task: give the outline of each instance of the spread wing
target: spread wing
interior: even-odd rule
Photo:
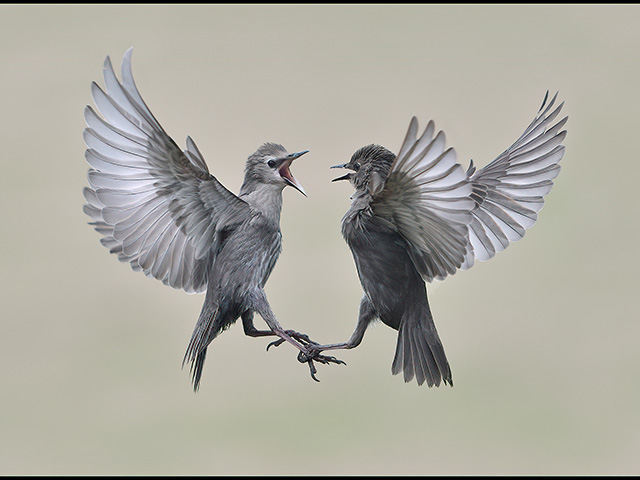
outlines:
[[[560,113],[563,103],[551,110],[557,97],[557,93],[547,105],[548,92],[537,115],[518,140],[489,164],[476,172],[472,161],[467,172],[470,178],[473,189],[472,197],[476,204],[472,212],[472,220],[469,226],[469,248],[463,269],[470,268],[476,259],[484,261],[493,257],[496,253],[505,249],[511,242],[519,240],[525,235],[525,231],[537,222],[537,214],[544,205],[544,197],[552,188],[554,178],[560,173],[560,162],[566,149],[562,143],[566,135],[566,130],[561,130],[569,117],[565,117],[552,126],[553,121]]]
[[[122,84],[116,77],[109,57],[104,61],[105,92],[93,81],[92,95],[101,117],[88,105],[85,110],[86,128],[83,133],[87,148],[85,156],[91,167],[88,174],[90,187],[85,187],[84,194],[87,201],[83,211],[93,219],[92,224],[103,237],[100,242],[123,262],[129,262],[132,268],[175,288],[181,288],[190,293],[200,292],[206,289],[208,274],[224,231],[248,214],[249,206],[219,183],[209,172],[205,161],[191,138],[187,137],[187,149],[182,151],[160,125],[144,102],[134,82],[131,67],[131,48],[124,55],[122,63]]]
[[[382,191],[374,196],[371,205],[374,211],[392,222],[399,233],[408,243],[410,255],[417,269],[425,281],[431,281],[435,278],[442,279],[459,269],[464,262],[468,241],[468,226],[475,203],[471,198],[472,188],[465,172],[456,159],[456,153],[451,147],[445,149],[445,135],[441,130],[434,136],[434,123],[430,121],[421,136],[417,139],[418,121],[413,117],[404,141],[391,169],[389,176]]]

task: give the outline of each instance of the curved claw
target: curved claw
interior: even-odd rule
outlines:
[[[315,360],[323,364],[333,363],[346,365],[346,362],[343,361],[332,356],[320,355],[320,352],[315,350],[312,347],[308,352],[304,352],[300,351],[297,358],[299,362],[304,363]]]
[[[325,361],[321,362],[325,364],[332,363],[347,365],[346,362],[343,361],[332,356],[321,356]]]
[[[313,361],[317,361],[323,364],[333,363],[346,365],[347,363],[332,356],[320,355],[321,350],[317,346],[321,345],[310,339],[308,335],[299,333],[292,330],[286,330],[284,333],[290,337],[302,343],[304,348],[299,351],[297,358],[299,362],[308,364],[312,379],[317,382],[321,381],[316,377],[317,369]],[[266,350],[268,351],[270,347],[277,347],[286,341],[281,337],[267,345]]]
[[[311,360],[315,360],[321,362],[319,363],[326,364],[333,363],[346,365],[346,362],[343,361],[332,356],[317,355],[313,357],[312,356]]]
[[[283,343],[284,343],[285,340],[281,338],[268,344],[266,348],[266,351],[268,351],[271,346],[277,347]]]
[[[310,374],[314,381],[319,382],[321,381],[315,376],[315,373],[317,373],[317,370],[312,360],[309,360],[308,363],[310,370]]]
[[[307,363],[309,367],[311,376],[317,382],[321,381],[314,375],[318,372],[313,362],[315,360],[323,364],[333,363],[346,365],[346,362],[331,356],[320,355],[318,351],[314,351],[313,349],[310,349],[310,352],[306,352],[300,351],[297,357],[298,361],[302,363]]]

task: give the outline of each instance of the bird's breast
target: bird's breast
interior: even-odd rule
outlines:
[[[211,280],[222,289],[236,285],[243,285],[247,288],[264,286],[276,264],[281,250],[282,241],[280,229],[271,222],[265,222],[258,218],[254,221],[248,221],[239,226],[226,240],[215,260],[213,268],[213,274]]]
[[[425,286],[408,253],[406,241],[385,220],[374,215],[364,215],[345,218],[343,225],[343,235],[352,252],[359,278],[363,289],[378,311],[384,317],[396,317],[401,314],[408,299],[413,298],[418,298],[425,295]]]

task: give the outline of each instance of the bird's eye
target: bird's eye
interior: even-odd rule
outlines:
[[[269,160],[267,163],[270,168],[274,168],[276,164],[276,161],[274,160]]]
[[[360,167],[360,163],[358,162],[357,161],[354,165],[355,172],[356,171],[358,171]]]

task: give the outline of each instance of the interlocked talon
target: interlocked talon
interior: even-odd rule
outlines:
[[[310,339],[307,335],[291,330],[286,330],[284,333],[303,344],[309,350],[305,351],[300,350],[297,358],[299,362],[308,364],[309,366],[311,376],[315,381],[319,382],[316,376],[317,370],[313,362],[314,360],[324,364],[334,363],[347,365],[344,361],[338,359],[332,356],[320,355],[320,350],[314,349],[314,345],[318,346],[320,344]],[[272,342],[267,345],[266,350],[268,351],[271,346],[277,347],[286,341],[284,338],[280,338]]]
[[[307,353],[300,351],[297,358],[299,362],[304,363],[308,363],[310,371],[311,376],[315,381],[319,382],[316,376],[317,370],[313,362],[315,360],[323,364],[333,363],[346,365],[347,363],[332,356],[320,355],[318,351],[314,352]]]

